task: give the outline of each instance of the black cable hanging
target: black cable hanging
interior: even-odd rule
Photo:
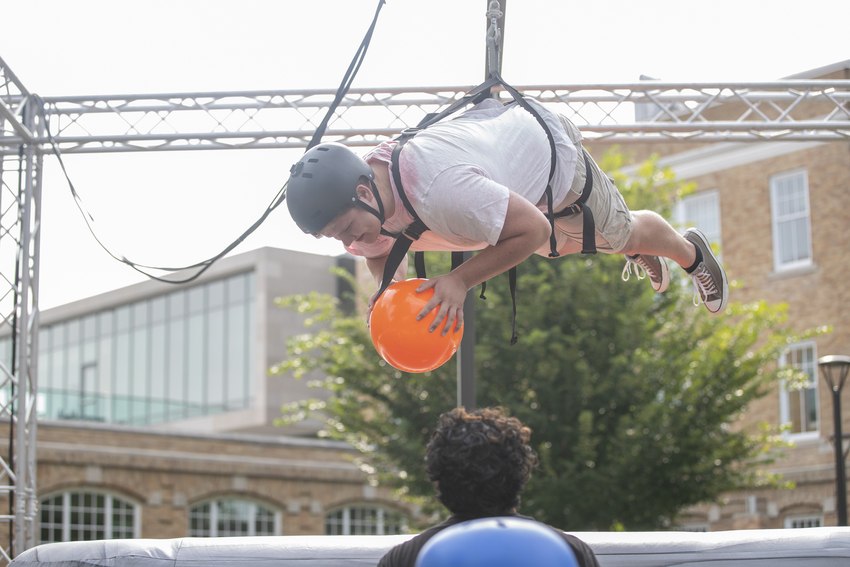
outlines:
[[[286,183],[281,187],[260,217],[234,241],[212,257],[194,264],[177,267],[164,267],[139,264],[112,250],[97,236],[93,226],[94,219],[85,207],[69,175],[56,140],[50,130],[49,123],[44,108],[44,101],[37,95],[33,95],[46,129],[52,152],[56,157],[78,209],[81,213],[88,229],[96,241],[111,257],[153,280],[173,284],[185,284],[197,279],[215,263],[239,245],[263,223],[268,217],[286,198]],[[341,101],[348,91],[365,57],[381,10],[386,0],[379,0],[371,23],[352,60],[347,69],[334,98],[325,116],[315,131],[307,147],[308,150],[320,142],[332,117]],[[196,273],[181,279],[170,279],[152,273],[147,270],[156,270],[162,272],[176,272],[197,269]]]

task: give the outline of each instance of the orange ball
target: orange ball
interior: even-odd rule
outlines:
[[[456,331],[452,328],[446,335],[441,334],[445,323],[430,333],[429,327],[436,317],[436,309],[420,321],[415,318],[433,295],[434,289],[428,289],[420,293],[415,291],[425,279],[410,279],[391,284],[378,299],[373,307],[370,317],[370,332],[373,343],[377,351],[384,360],[397,369],[412,373],[421,373],[436,369],[449,360],[459,347],[463,333],[463,328]]]

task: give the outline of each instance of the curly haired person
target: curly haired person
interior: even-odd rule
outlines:
[[[441,415],[426,449],[425,460],[427,476],[435,484],[437,498],[452,514],[447,520],[390,549],[380,561],[377,567],[414,567],[419,551],[433,536],[448,527],[473,519],[510,516],[521,517],[517,513],[520,503],[522,491],[538,461],[537,455],[530,444],[531,430],[517,419],[506,415],[500,408],[486,408],[473,411],[457,408]],[[596,557],[588,545],[576,537],[554,528],[550,528],[563,538],[573,551],[580,567],[599,567]]]

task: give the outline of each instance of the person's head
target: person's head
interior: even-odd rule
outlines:
[[[384,215],[383,205],[374,182],[374,172],[364,160],[342,144],[331,142],[319,144],[308,150],[296,164],[292,166],[286,192],[286,200],[291,216],[302,231],[317,236],[327,236],[340,240],[346,245],[358,240],[370,242],[379,234]]]
[[[449,527],[439,532],[424,545],[417,556],[416,567],[527,567],[577,567],[577,561],[574,553],[565,540],[550,527],[529,519],[510,517],[496,517],[463,522]]]
[[[438,424],[427,446],[425,459],[427,476],[435,484],[438,500],[454,514],[466,517],[481,517],[507,515],[513,513],[519,505],[521,492],[538,462],[537,456],[530,444],[531,430],[515,418],[506,416],[500,408],[487,408],[469,412],[462,408],[457,408],[441,415]]]

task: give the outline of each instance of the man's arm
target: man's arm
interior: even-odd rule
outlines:
[[[388,255],[375,258],[366,258],[366,264],[376,283],[379,290],[383,279],[383,274],[388,257]],[[393,281],[399,281],[405,279],[407,273],[408,263],[406,255],[404,256],[393,277]],[[369,314],[376,300],[377,289],[369,300],[368,309]]]
[[[388,257],[388,255],[375,258],[366,258],[366,264],[377,284],[380,285],[383,278],[383,274]],[[392,279],[398,281],[405,279],[407,272],[407,258],[405,254]]]
[[[496,245],[486,248],[448,274],[431,279],[419,286],[418,291],[434,287],[435,294],[418,315],[420,319],[426,316],[430,311],[439,306],[437,315],[430,327],[432,331],[441,326],[441,322],[445,319],[444,335],[454,325],[459,327],[463,317],[462,309],[467,290],[515,266],[527,258],[545,243],[551,233],[548,219],[537,207],[516,193],[511,191],[503,227]]]

